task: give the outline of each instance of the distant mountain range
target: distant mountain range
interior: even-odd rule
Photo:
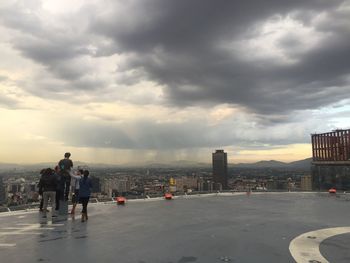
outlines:
[[[210,163],[197,162],[193,162],[184,160],[180,160],[169,164],[163,163],[151,163],[137,164],[133,163],[120,165],[106,164],[91,164],[83,162],[75,161],[74,163],[75,167],[80,166],[85,166],[97,168],[107,168],[130,167],[161,168],[174,167],[178,168],[185,167],[183,168],[196,167],[211,167]],[[291,162],[289,163],[272,160],[268,161],[261,161],[253,163],[239,163],[237,164],[233,163],[229,164],[229,168],[244,168],[253,169],[266,168],[305,169],[303,170],[310,169],[312,158],[307,158],[307,159]],[[54,167],[57,163],[48,163],[24,164],[0,163],[0,171],[19,170],[36,170],[41,169],[47,167]]]
[[[252,169],[267,168],[274,168],[305,169],[310,169],[312,158],[305,159],[288,163],[273,160],[267,161],[261,161],[253,163],[230,163],[228,164],[230,168],[248,168]],[[176,161],[170,164],[156,163],[152,163],[144,164],[144,166],[149,167],[155,167],[153,168],[160,167],[211,167],[211,163],[204,163],[194,162],[183,160],[179,161]]]
[[[243,168],[280,168],[299,169],[310,169],[312,158],[308,158],[306,159],[292,162],[288,163],[273,160],[267,161],[261,161],[254,163],[245,163],[233,164],[232,167]]]
[[[15,170],[15,169],[19,171],[26,170],[40,170],[44,168],[54,168],[57,164],[58,163],[45,162],[45,163],[28,164],[24,164],[4,163],[0,163],[0,171],[4,171]],[[89,164],[82,162],[76,161],[78,162],[74,162],[75,167],[82,166],[89,166]],[[106,167],[104,166],[110,167],[110,165],[102,164],[100,165],[104,167]],[[101,164],[95,164],[97,165],[92,165],[94,166],[98,166]]]

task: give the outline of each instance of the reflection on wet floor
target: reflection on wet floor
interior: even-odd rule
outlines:
[[[72,238],[77,239],[83,239],[88,237],[86,233],[86,228],[82,227],[79,225],[74,224],[74,220],[71,216],[65,215],[60,215],[56,217],[51,217],[51,214],[48,214],[46,218],[43,218],[41,213],[38,213],[37,219],[37,223],[20,223],[15,221],[12,225],[10,221],[7,226],[0,227],[0,249],[16,247],[17,245],[16,239],[20,241],[24,238],[17,238],[20,236],[31,236],[29,237],[37,236],[38,238],[37,242],[40,243],[46,242],[55,241],[62,239]],[[26,215],[16,217],[21,221],[25,221]],[[13,241],[8,241],[11,239]]]

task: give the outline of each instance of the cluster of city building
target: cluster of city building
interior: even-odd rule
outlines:
[[[260,191],[275,190],[288,190],[290,191],[301,190],[311,191],[311,175],[299,175],[289,178],[289,174],[283,175],[276,171],[274,176],[264,175],[261,170],[257,175],[251,170],[248,175],[239,170],[228,170],[227,159],[227,153],[222,150],[216,150],[212,155],[212,167],[198,168],[165,168],[135,169],[131,168],[122,170],[114,169],[89,169],[93,172],[91,177],[93,184],[92,197],[100,201],[107,200],[119,196],[127,196],[127,198],[142,198],[160,196],[167,192],[175,194],[188,194],[201,192],[228,191],[247,191],[256,190]],[[39,200],[38,189],[39,173],[28,176],[7,176],[6,179],[0,179],[0,204],[9,207],[31,204],[36,204]]]
[[[195,168],[169,169],[161,168],[145,169],[132,169],[120,171],[116,168],[106,172],[102,169],[92,170],[93,190],[93,197],[99,200],[109,200],[117,196],[126,196],[130,198],[143,198],[162,195],[167,192],[177,194],[220,191],[249,191],[254,190],[266,191],[277,190],[296,191],[327,190],[332,187],[345,191],[350,189],[350,130],[338,130],[328,133],[311,135],[313,159],[309,171],[290,175],[286,174],[282,175],[277,171],[272,175],[266,175],[260,171],[258,175],[251,176],[235,171],[228,169],[227,153],[222,150],[216,150],[212,155],[212,166],[203,169]],[[39,174],[28,177],[22,177],[14,176],[0,177],[0,205],[8,206],[22,205],[39,202],[38,188]]]
[[[269,178],[265,177],[255,178],[249,178],[242,176],[227,179],[220,178],[221,182],[215,181],[209,172],[192,173],[191,175],[180,175],[175,172],[171,175],[166,176],[152,175],[148,170],[142,175],[138,174],[134,175],[121,174],[117,172],[102,177],[92,176],[94,186],[91,195],[99,200],[109,200],[117,196],[126,196],[129,198],[140,198],[160,196],[166,192],[170,192],[174,194],[188,194],[200,192],[209,192],[230,190],[237,191],[248,191],[255,190],[259,191],[284,190],[295,191],[300,190],[307,191],[311,191],[311,175],[306,175],[300,176],[300,180],[289,178]],[[34,179],[16,178],[11,177],[6,180],[0,180],[0,204],[8,206],[16,206],[39,202],[38,185],[38,181]],[[223,187],[222,182],[226,182]]]

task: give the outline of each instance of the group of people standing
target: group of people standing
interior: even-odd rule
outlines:
[[[70,158],[71,154],[67,152],[64,155],[64,159],[60,160],[57,166],[53,169],[49,168],[41,170],[41,177],[39,183],[39,193],[42,197],[40,205],[40,210],[43,214],[43,218],[47,218],[47,213],[48,201],[50,200],[52,204],[52,217],[56,217],[61,205],[67,202],[71,191],[72,195],[72,207],[71,214],[75,216],[75,209],[78,203],[81,203],[83,208],[81,221],[84,222],[88,220],[87,207],[91,193],[92,185],[91,179],[89,177],[89,171],[80,169],[75,172],[73,170],[73,163]]]

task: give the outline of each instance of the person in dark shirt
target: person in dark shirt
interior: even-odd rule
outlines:
[[[70,177],[70,173],[72,166],[73,168],[73,163],[71,159],[69,159],[71,155],[68,151],[64,155],[64,159],[60,160],[58,164],[61,174],[61,179],[63,179],[63,182],[62,182],[64,186],[62,190],[60,199],[63,200],[67,201],[68,200],[70,185],[71,178]]]
[[[43,217],[46,218],[47,209],[48,203],[49,198],[52,204],[52,216],[54,217],[56,216],[55,211],[55,201],[56,195],[57,179],[55,175],[53,170],[51,168],[47,168],[43,173],[42,175],[39,183],[42,189],[43,193]]]
[[[84,169],[83,176],[79,181],[80,186],[79,189],[79,200],[82,204],[83,209],[82,210],[82,216],[81,221],[84,222],[86,221],[84,220],[88,220],[87,207],[91,193],[92,186],[92,182],[90,178],[88,177],[89,175],[89,171]]]

